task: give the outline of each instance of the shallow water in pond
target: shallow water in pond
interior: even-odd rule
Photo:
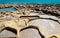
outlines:
[[[42,28],[41,32],[46,35],[55,34],[56,34],[60,33],[60,24],[54,21],[45,19],[39,19],[31,21],[30,20],[29,25],[31,25],[40,27],[41,30]]]
[[[9,8],[4,8],[0,9],[0,12],[12,11],[16,10],[16,8],[12,7],[7,7]]]

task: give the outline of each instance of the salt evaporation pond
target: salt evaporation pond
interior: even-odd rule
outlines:
[[[4,8],[0,9],[0,12],[12,11],[16,10],[16,8],[12,7],[7,7],[9,8]]]

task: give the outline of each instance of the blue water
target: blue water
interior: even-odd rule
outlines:
[[[27,3],[31,3],[42,4],[60,4],[60,0],[0,0],[0,4],[8,4],[6,3],[12,4],[16,4]]]
[[[12,11],[17,10],[13,7],[8,7],[10,8],[4,8],[0,9],[0,12]]]

